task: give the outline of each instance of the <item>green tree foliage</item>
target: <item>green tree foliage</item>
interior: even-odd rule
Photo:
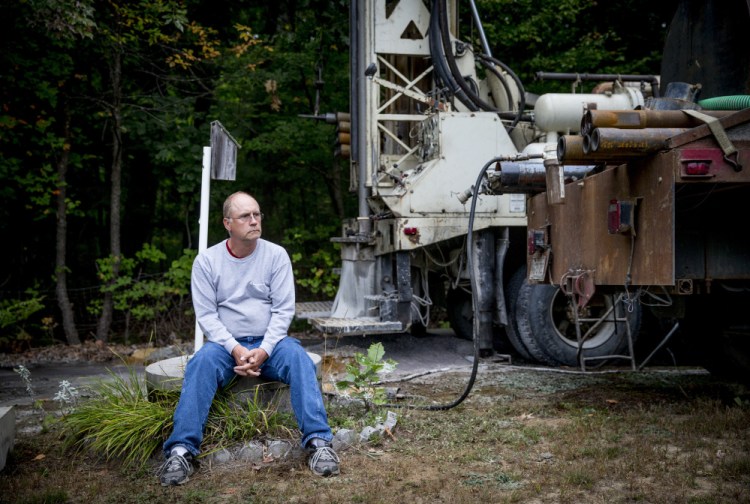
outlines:
[[[477,5],[493,55],[507,64],[520,76],[527,90],[539,93],[552,89],[569,90],[569,83],[557,86],[537,81],[535,76],[538,71],[552,72],[658,74],[661,54],[666,34],[666,27],[678,1],[649,2],[645,0],[600,1],[596,0],[478,0]],[[466,23],[471,23],[470,11],[461,13]],[[480,48],[479,40],[473,40],[475,47]]]
[[[5,350],[18,350],[22,349],[31,342],[32,337],[29,331],[34,329],[27,326],[32,315],[44,309],[44,298],[37,293],[32,289],[30,289],[22,299],[6,299],[0,300],[0,351]]]
[[[301,294],[317,298],[330,297],[337,282],[332,267],[338,264],[338,252],[328,238],[336,234],[341,218],[356,215],[356,199],[348,194],[349,167],[333,158],[334,126],[300,116],[349,110],[348,23],[349,1],[283,0],[272,2],[231,2],[227,0],[149,0],[137,1],[71,0],[28,0],[1,3],[0,72],[0,197],[0,231],[6,238],[0,272],[0,300],[5,308],[29,300],[25,290],[33,286],[42,309],[25,311],[22,324],[40,342],[55,327],[61,340],[55,285],[63,270],[81,334],[88,338],[96,327],[85,307],[101,297],[102,281],[113,302],[112,334],[142,334],[148,320],[165,320],[155,297],[159,288],[148,275],[172,271],[172,261],[185,261],[177,278],[160,281],[186,289],[190,276],[183,250],[196,248],[202,148],[209,143],[210,122],[219,119],[241,144],[236,182],[212,182],[209,244],[224,238],[219,209],[226,195],[242,188],[257,196],[265,214],[264,237],[286,245],[294,261]],[[530,92],[548,90],[550,84],[534,81],[536,71],[657,73],[664,33],[676,0],[648,3],[643,0],[476,0],[493,55],[518,72]],[[67,258],[61,271],[55,255],[61,194],[67,219]],[[480,47],[467,2],[460,1],[461,37]],[[123,279],[109,261],[118,256],[124,262]],[[122,212],[118,230],[112,220],[119,208]],[[67,168],[64,180],[60,176],[61,160]]]
[[[222,80],[216,91],[216,100],[212,111],[242,144],[238,162],[244,169],[239,172],[237,184],[257,196],[267,217],[264,223],[264,235],[281,241],[285,229],[297,226],[310,227],[342,217],[332,203],[334,194],[342,192],[340,167],[335,165],[333,155],[334,130],[330,125],[298,116],[313,114],[316,100],[316,68],[321,67],[326,80],[320,91],[320,108],[322,112],[348,111],[347,2],[333,2],[297,2],[292,11],[280,15],[276,24],[270,25],[264,17],[265,9],[257,9],[249,14],[248,24],[234,26],[246,42],[224,58]]]

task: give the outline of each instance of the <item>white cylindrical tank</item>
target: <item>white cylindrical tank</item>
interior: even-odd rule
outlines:
[[[595,103],[598,110],[630,110],[644,105],[644,99],[640,90],[628,87],[621,87],[613,94],[574,94],[550,93],[542,95],[537,99],[534,110],[536,126],[541,130],[555,132],[578,132],[583,114],[588,107],[590,103]]]

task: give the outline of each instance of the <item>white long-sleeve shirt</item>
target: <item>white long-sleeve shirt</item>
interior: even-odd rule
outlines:
[[[236,338],[252,336],[264,336],[260,347],[270,356],[276,344],[287,335],[295,311],[295,291],[292,265],[287,253],[281,246],[258,238],[256,249],[249,256],[242,258],[233,257],[229,252],[225,240],[211,247],[196,257],[192,269],[191,285],[193,302],[198,323],[205,337],[210,341],[220,344],[230,353],[238,343]]]

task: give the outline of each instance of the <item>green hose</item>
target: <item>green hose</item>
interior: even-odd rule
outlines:
[[[750,107],[750,95],[736,95],[732,96],[726,96],[710,98],[698,101],[697,103],[704,109],[711,110],[739,110]]]

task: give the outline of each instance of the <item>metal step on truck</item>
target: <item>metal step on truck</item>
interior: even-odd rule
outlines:
[[[651,103],[666,102],[660,90],[670,82],[691,82],[687,77],[665,81],[651,75],[539,74],[542,79],[594,79],[606,83],[600,92],[529,95],[512,69],[491,54],[475,4],[469,3],[481,48],[460,40],[456,0],[351,1],[350,6],[350,109],[348,114],[328,114],[329,122],[350,123],[350,148],[344,150],[356,175],[358,215],[343,223],[341,235],[332,239],[341,245],[341,278],[333,303],[298,303],[297,315],[328,335],[416,332],[424,330],[436,305],[445,307],[451,326],[459,337],[476,338],[483,354],[492,353],[499,336],[524,359],[553,365],[584,366],[584,359],[607,359],[631,352],[639,331],[644,295],[642,270],[633,266],[641,257],[643,196],[627,193],[619,218],[633,217],[634,257],[624,256],[631,272],[604,287],[597,275],[584,305],[572,310],[571,286],[556,273],[587,268],[582,262],[563,263],[558,247],[572,242],[557,237],[591,233],[576,245],[603,263],[622,263],[622,256],[608,257],[603,236],[588,223],[601,217],[590,208],[578,208],[570,187],[588,187],[588,180],[632,158],[582,157],[587,132],[582,130],[584,112],[647,110]],[[674,21],[689,25],[694,4],[715,6],[721,2],[682,2]],[[548,216],[562,208],[573,212],[551,224]],[[647,284],[665,286],[677,280],[661,278]],[[687,89],[694,100],[696,85],[675,86],[675,90]],[[669,230],[665,219],[658,219],[658,234]],[[566,160],[559,159],[560,144],[568,147]],[[703,122],[697,116],[689,116],[689,127]],[[615,234],[620,239],[629,240],[626,231]],[[712,114],[723,122],[729,114]],[[644,162],[652,157],[638,155],[639,162]],[[552,187],[557,199],[548,196]],[[744,153],[735,162],[742,165]]]

